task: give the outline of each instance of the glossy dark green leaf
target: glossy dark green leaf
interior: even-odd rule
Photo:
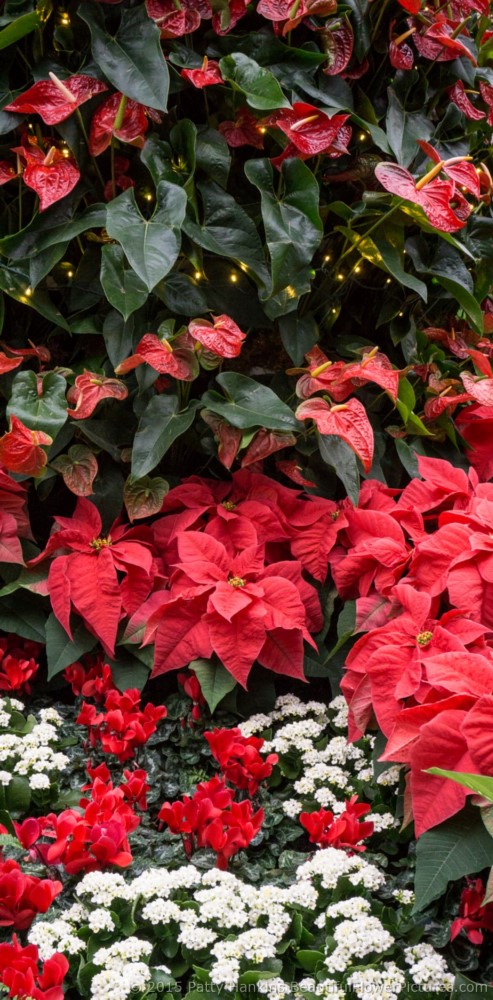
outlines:
[[[284,94],[278,82],[271,72],[263,67],[244,53],[236,52],[220,60],[220,68],[223,79],[229,81],[235,89],[242,91],[251,108],[264,111],[291,106]]]
[[[66,396],[67,384],[65,379],[62,375],[52,372],[42,376],[41,391],[38,391],[38,383],[36,375],[33,371],[24,371],[16,374],[12,386],[12,394],[7,409],[7,416],[16,415],[29,429],[43,431],[48,434],[54,439],[61,428],[67,420],[67,407]]]
[[[44,212],[34,216],[33,220],[19,232],[0,239],[0,254],[15,260],[32,257],[44,250],[61,243],[63,244],[84,232],[104,226],[106,219],[106,205],[94,205],[79,212],[75,218],[65,218],[66,211],[61,212],[61,207],[57,204]]]
[[[132,454],[132,476],[137,479],[143,478],[151,472],[159,463],[176,438],[187,431],[193,422],[197,403],[180,413],[177,397],[160,395],[152,398],[141,417],[134,440]]]
[[[354,504],[358,503],[360,484],[360,477],[358,461],[354,452],[345,441],[332,435],[319,435],[318,436],[320,453],[324,461],[335,469],[336,474],[343,484],[348,495]]]
[[[410,112],[404,108],[393,89],[389,88],[388,94],[389,100],[386,122],[386,131],[388,140],[392,150],[399,164],[407,168],[420,151],[417,141],[430,139],[433,133],[433,126],[429,118],[420,112]]]
[[[260,287],[268,288],[270,284],[269,274],[265,261],[263,249],[255,223],[241,206],[232,196],[215,183],[209,182],[198,185],[202,200],[204,211],[203,225],[199,225],[187,217],[183,224],[183,230],[195,243],[207,250],[245,266]]]
[[[6,293],[11,298],[36,312],[52,323],[56,327],[69,331],[69,324],[46,293],[38,290],[33,291],[30,286],[29,274],[19,268],[8,268],[0,265],[0,290]]]
[[[202,398],[203,405],[226,420],[235,427],[245,430],[256,427],[262,427],[273,430],[288,431],[300,429],[300,425],[291,409],[269,388],[246,376],[233,372],[225,372],[217,376],[216,380],[224,391],[226,398],[215,391],[207,391]]]
[[[94,60],[115,88],[128,97],[142,104],[161,111],[166,111],[169,86],[169,74],[160,43],[160,31],[154,21],[148,16],[144,5],[122,11],[121,21],[115,35],[111,35],[105,23],[104,15],[100,7],[85,3],[78,6],[77,13],[88,25],[91,31],[92,49]]]
[[[42,24],[41,20],[37,10],[22,15],[0,31],[0,50],[3,50],[21,39],[32,32]]]
[[[121,313],[125,320],[146,302],[148,295],[148,289],[146,285],[132,269],[125,265],[125,256],[121,246],[110,244],[102,247],[100,280],[108,301]]]
[[[46,652],[48,667],[48,680],[50,680],[86,653],[93,649],[96,643],[95,637],[89,633],[82,622],[77,620],[72,629],[72,640],[67,634],[52,612],[46,621]]]
[[[291,159],[284,163],[282,169],[283,186],[278,196],[274,187],[274,171],[267,158],[248,161],[245,167],[246,177],[260,190],[262,216],[271,266],[271,289],[269,298],[264,300],[264,307],[271,318],[293,311],[296,307],[300,297],[310,290],[313,273],[310,266],[314,254],[319,247],[323,232],[323,226],[319,211],[319,184],[309,168],[300,159]],[[276,189],[279,180],[276,176]]]
[[[181,244],[181,229],[186,209],[186,193],[180,186],[163,181],[158,185],[156,207],[149,220],[143,217],[137,205],[133,189],[128,190],[108,204],[106,227],[108,235],[120,243],[130,264],[149,291],[170,271],[178,256]]]

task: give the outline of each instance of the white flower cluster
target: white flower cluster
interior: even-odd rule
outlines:
[[[20,736],[7,732],[0,732],[0,784],[8,785],[13,775],[27,777],[32,789],[46,789],[59,772],[65,769],[69,762],[66,755],[56,751],[56,745],[59,739],[57,728],[63,724],[63,720],[55,709],[50,708],[39,711],[40,721],[34,725],[30,732]],[[14,699],[0,699],[0,729],[10,729],[11,710],[19,711],[23,709],[22,703]]]
[[[341,921],[335,929],[333,935],[337,946],[325,961],[328,971],[332,973],[343,972],[352,964],[354,958],[361,959],[369,955],[385,953],[394,943],[394,938],[383,926],[378,918],[365,913],[361,916],[356,915],[352,918]]]
[[[352,988],[360,1000],[379,998],[379,1000],[397,1000],[398,995],[402,992],[406,983],[405,976],[393,962],[386,963],[381,971],[371,968],[355,972],[348,978],[347,982]]]
[[[414,983],[425,991],[432,992],[442,992],[451,990],[454,982],[454,976],[448,970],[444,959],[430,944],[420,943],[415,946],[403,949],[406,963],[410,966],[410,975]]]
[[[364,737],[358,746],[348,743],[345,735],[330,736],[330,729],[347,729],[347,706],[343,696],[338,696],[326,706],[318,702],[303,703],[295,695],[287,695],[277,699],[274,709],[270,714],[256,715],[239,726],[244,736],[270,731],[273,735],[263,744],[262,753],[299,754],[302,772],[292,786],[297,796],[283,802],[283,811],[289,818],[296,819],[304,807],[303,797],[313,799],[320,807],[332,810],[336,816],[344,811],[346,799],[360,790],[362,785],[374,781],[371,753],[374,745],[374,737]],[[375,813],[368,817],[374,824],[374,832],[380,832],[398,825],[391,813]],[[378,781],[382,785],[393,785],[399,781],[400,768],[395,767],[383,772]],[[328,735],[328,740],[322,748],[316,745],[327,740]]]

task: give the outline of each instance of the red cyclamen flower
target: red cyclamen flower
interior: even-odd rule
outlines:
[[[238,789],[247,790],[250,796],[255,796],[261,783],[271,775],[274,766],[278,760],[278,754],[269,754],[265,759],[260,755],[260,751],[265,741],[261,738],[255,737],[244,737],[239,729],[215,729],[214,731],[204,733],[205,738],[209,744],[213,756],[219,764],[220,768],[226,779]]]

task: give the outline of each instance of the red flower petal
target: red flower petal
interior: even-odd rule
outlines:
[[[50,80],[39,81],[3,109],[20,114],[28,114],[37,113],[47,125],[51,125],[60,123],[69,117],[82,104],[97,94],[108,90],[107,86],[101,81],[86,75],[75,75],[62,81],[60,86]],[[63,89],[69,92],[74,99],[70,100],[67,93],[63,93]]]
[[[75,409],[66,411],[75,419],[85,419],[92,415],[95,408],[102,399],[111,397],[120,400],[127,398],[128,390],[124,384],[117,379],[107,378],[103,375],[85,370],[83,374],[76,377],[75,385],[69,392],[69,400],[76,403]]]
[[[295,414],[298,419],[313,419],[320,433],[326,435],[334,435],[342,438],[360,458],[367,473],[370,469],[373,459],[373,431],[364,407],[357,399],[351,398],[344,404],[332,407],[324,400],[319,398],[315,398],[301,403]]]
[[[228,315],[223,314],[217,317],[213,316],[213,323],[206,320],[198,319],[190,322],[188,328],[189,333],[206,348],[221,357],[228,358],[236,357],[240,354],[242,342],[246,339],[246,335]]]

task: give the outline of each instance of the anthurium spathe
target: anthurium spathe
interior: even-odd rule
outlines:
[[[265,124],[278,128],[289,138],[289,143],[280,156],[273,161],[278,167],[286,158],[294,156],[304,159],[323,153],[330,157],[338,157],[347,152],[347,145],[351,137],[351,127],[345,124],[350,116],[347,114],[330,116],[314,106],[303,102],[295,102],[292,109],[282,109],[274,113],[266,120]]]
[[[212,322],[202,319],[196,319],[189,323],[188,330],[191,336],[206,348],[221,357],[226,358],[237,357],[241,351],[242,344],[246,336],[231,318],[224,314],[219,316],[212,316]]]
[[[67,633],[71,637],[70,613],[72,608],[82,617],[87,627],[101,642],[106,653],[112,657],[119,622],[123,612],[133,613],[149,594],[154,579],[153,558],[149,533],[146,528],[129,528],[116,522],[107,535],[102,535],[102,521],[97,508],[85,498],[79,498],[72,518],[56,517],[57,528],[49,539],[43,552],[29,564],[36,565],[55,553],[62,552],[51,561],[48,577],[48,588],[54,613]]]
[[[73,157],[68,149],[60,150],[47,139],[42,140],[43,145],[35,138],[30,136],[25,145],[13,148],[24,163],[23,178],[25,184],[36,192],[39,197],[40,212],[45,210],[71,192],[80,179],[80,172]]]
[[[421,207],[432,225],[437,229],[444,232],[454,232],[463,228],[470,211],[470,207],[463,197],[457,193],[454,180],[440,180],[438,174],[447,161],[441,161],[417,182],[410,172],[400,165],[392,163],[379,163],[375,169],[375,176],[386,190]],[[451,201],[459,204],[455,206],[461,212],[460,217],[451,205]],[[458,162],[454,157],[454,163]]]
[[[161,374],[168,374],[181,381],[192,381],[198,373],[198,360],[193,348],[193,341],[190,335],[186,333],[180,335],[174,339],[173,343],[152,333],[147,333],[142,338],[137,346],[136,353],[119,364],[115,371],[118,375],[126,373],[145,363]]]
[[[364,406],[359,400],[352,398],[345,403],[332,405],[324,399],[314,398],[301,403],[296,410],[296,417],[300,420],[312,419],[322,435],[334,435],[344,440],[360,459],[367,473],[372,465],[374,444],[373,431]]]
[[[160,29],[162,38],[176,38],[194,32],[200,25],[202,18],[210,18],[212,14],[209,0],[169,0],[146,0],[146,9],[150,18],[155,21]]]
[[[365,351],[360,361],[347,363],[340,361],[332,362],[316,345],[305,355],[308,365],[296,384],[296,393],[299,398],[306,399],[318,391],[328,392],[335,402],[342,402],[352,393],[353,389],[369,382],[377,384],[386,391],[393,400],[397,399],[400,372],[394,368],[386,355],[375,348]],[[298,369],[288,370],[288,374],[298,373]]]
[[[335,12],[337,8],[334,0],[260,0],[256,11],[267,19],[282,25],[282,34],[284,35],[293,30],[302,22],[305,17],[314,16],[324,17]]]
[[[154,676],[173,669],[181,668],[197,657],[209,658],[213,651],[239,683],[245,686],[253,663],[257,660],[268,669],[298,678],[303,678],[303,639],[314,645],[307,629],[307,613],[300,589],[300,565],[295,562],[279,562],[266,566],[264,546],[254,545],[233,556],[220,540],[202,532],[186,531],[177,536],[178,561],[169,592],[164,594],[162,606],[150,614],[144,642],[155,642]]]
[[[141,148],[144,143],[144,138],[148,128],[148,117],[149,109],[117,92],[103,102],[92,117],[89,135],[89,150],[92,156],[98,156],[106,150],[110,144],[113,137],[121,141]]]
[[[102,399],[109,398],[114,398],[121,401],[127,398],[128,390],[122,382],[116,379],[108,378],[101,374],[85,370],[83,374],[76,377],[74,386],[69,391],[68,396],[69,402],[75,403],[75,410],[68,409],[69,415],[76,419],[85,419],[89,417]]]
[[[52,438],[42,431],[33,431],[26,427],[18,417],[12,415],[10,419],[10,429],[0,439],[0,462],[8,471],[18,474],[22,474],[36,477],[41,475],[47,463],[47,454],[43,447],[52,444]]]
[[[182,69],[180,75],[185,79],[192,83],[196,88],[201,89],[207,86],[223,83],[218,61],[210,60],[205,55],[201,67],[192,69],[186,68]]]
[[[3,109],[20,114],[39,114],[45,124],[51,125],[60,123],[68,118],[79,107],[94,96],[108,90],[108,86],[101,81],[87,75],[75,75],[61,81],[54,73],[49,73],[50,79],[39,81]]]

